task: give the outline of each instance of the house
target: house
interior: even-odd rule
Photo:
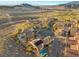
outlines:
[[[67,49],[67,52],[77,56],[79,55],[79,39],[77,39],[77,36],[76,33],[74,37],[70,37],[67,43],[71,46]],[[77,31],[77,33],[78,33],[78,32]]]

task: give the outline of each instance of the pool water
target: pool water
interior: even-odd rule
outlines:
[[[44,56],[47,55],[47,50],[43,49],[41,50],[40,51],[40,56]]]

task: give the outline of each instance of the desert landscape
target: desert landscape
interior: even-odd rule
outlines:
[[[3,5],[5,6],[0,6],[0,57],[79,57],[79,1],[73,1],[68,3],[56,5],[50,5],[50,6],[48,5],[34,6],[30,4],[26,3],[21,4],[19,5],[7,6]]]

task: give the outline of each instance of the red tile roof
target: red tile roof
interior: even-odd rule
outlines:
[[[67,52],[72,54],[77,55],[79,56],[79,51],[71,49],[67,49]]]
[[[68,44],[74,45],[78,43],[77,40],[68,40]]]

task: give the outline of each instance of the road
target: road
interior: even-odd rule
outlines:
[[[26,22],[24,20],[22,21],[12,21],[5,23],[0,24],[0,27],[10,25],[10,26],[13,25],[20,23]]]
[[[61,40],[63,39],[58,38],[54,38],[53,43],[52,41],[51,48],[50,47],[49,52],[51,49],[51,52],[49,53],[49,57],[60,57],[64,55],[62,52],[63,51],[65,47]]]

